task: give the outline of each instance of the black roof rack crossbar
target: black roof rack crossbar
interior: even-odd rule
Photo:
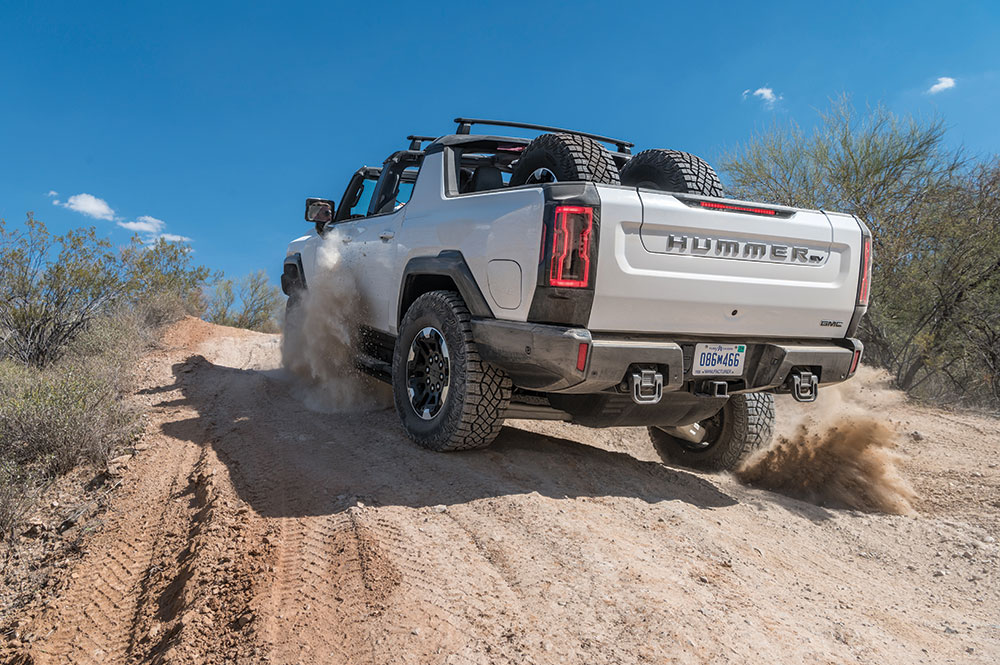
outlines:
[[[421,142],[430,141],[435,141],[438,137],[425,136],[419,135],[410,135],[405,138],[411,142],[409,149],[412,150],[419,151],[421,148]]]
[[[631,154],[629,149],[635,145],[630,142],[590,133],[583,132],[542,125],[504,121],[464,118],[459,117],[454,120],[458,125],[457,134],[470,134],[472,125],[476,124],[520,128],[541,131],[573,134],[582,136],[602,142],[615,144],[619,152],[625,154]]]

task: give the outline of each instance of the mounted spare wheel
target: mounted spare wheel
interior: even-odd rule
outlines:
[[[668,192],[685,193],[716,197],[723,197],[723,190],[720,180],[712,167],[698,157],[689,153],[665,149],[650,149],[639,153],[630,159],[621,170],[621,184],[629,186],[652,189]]]
[[[570,181],[586,181],[602,184],[620,184],[619,173],[611,154],[598,142],[589,138],[572,134],[543,134],[530,142],[524,149],[512,172],[510,186]]]

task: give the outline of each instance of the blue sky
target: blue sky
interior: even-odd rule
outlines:
[[[1000,154],[1000,3],[880,2],[803,3],[541,2],[398,3],[98,2],[5,2],[0,3],[0,218],[19,224],[29,209],[56,231],[91,223],[115,242],[124,244],[133,230],[190,239],[198,261],[237,276],[263,267],[276,278],[287,241],[308,229],[301,216],[306,195],[339,199],[350,173],[362,164],[377,165],[411,133],[441,134],[453,131],[456,115],[503,118],[568,127],[632,139],[638,148],[667,147],[695,152],[710,161],[775,120],[811,125],[832,96],[848,91],[859,105],[882,101],[895,112],[942,116],[950,128],[950,140],[978,155]]]

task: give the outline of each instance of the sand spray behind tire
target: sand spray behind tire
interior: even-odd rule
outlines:
[[[912,514],[915,494],[898,470],[900,456],[896,449],[896,433],[885,421],[893,406],[903,402],[903,394],[888,387],[888,377],[880,371],[863,367],[852,381],[822,389],[817,403],[800,405],[785,397],[777,410],[786,416],[779,420],[775,440],[771,447],[751,457],[737,473],[737,477],[747,484],[776,491],[817,504],[896,514]]]
[[[355,278],[343,259],[341,237],[335,230],[325,234],[324,241],[317,251],[317,270],[299,304],[290,311],[282,339],[282,364],[302,382],[298,397],[311,409],[324,412],[364,411],[385,408],[392,405],[391,391],[386,386],[357,370],[354,363],[355,350],[362,311]]]

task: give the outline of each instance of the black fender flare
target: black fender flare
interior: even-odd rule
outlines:
[[[300,253],[296,252],[285,257],[283,265],[283,270],[280,281],[282,292],[287,296],[291,296],[294,291],[303,290],[307,287]]]
[[[415,278],[428,275],[445,276],[453,281],[471,314],[478,318],[494,318],[493,313],[461,252],[457,250],[443,250],[436,256],[426,256],[410,258],[403,271],[397,308],[397,323],[402,320],[406,310],[404,306],[409,304],[416,297],[409,297]]]

